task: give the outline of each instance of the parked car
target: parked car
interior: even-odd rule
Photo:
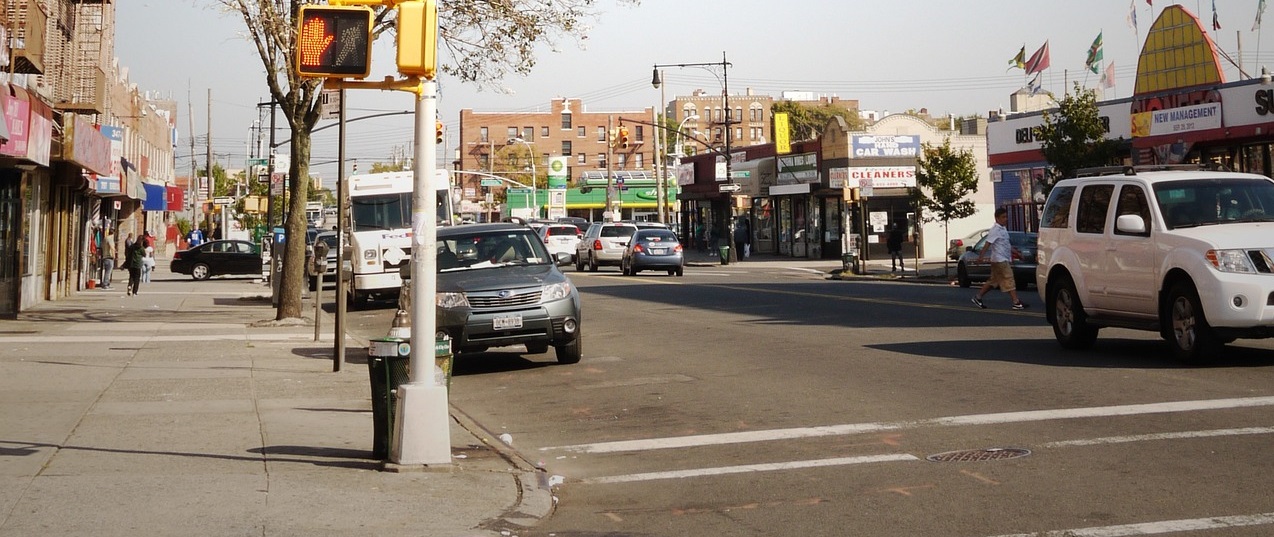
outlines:
[[[339,268],[338,242],[337,231],[328,231],[317,234],[314,244],[322,243],[327,245],[328,251],[325,258],[326,264],[323,274],[323,281],[327,284],[335,284],[337,272]],[[318,290],[318,273],[312,246],[307,251],[306,268],[310,291]]]
[[[1025,289],[1035,281],[1036,263],[1036,256],[1038,237],[1036,233],[1009,231],[1010,243],[1014,250],[1011,261],[1011,265],[1017,289]],[[985,282],[990,276],[990,254],[980,262],[977,257],[986,243],[986,237],[983,236],[960,256],[957,266],[957,282],[962,287],[969,288],[974,281]]]
[[[538,230],[538,235],[544,243],[550,254],[567,253],[573,261],[577,246],[583,234],[579,228],[572,224],[550,224],[542,227]]]
[[[1269,312],[1274,295],[1274,181],[1262,175],[1159,166],[1104,168],[1055,183],[1041,215],[1037,285],[1056,338],[1065,349],[1091,347],[1104,326],[1158,331],[1177,359],[1191,364],[1207,363],[1222,357],[1224,345],[1238,338],[1274,338],[1274,319]]]
[[[646,228],[637,230],[631,237],[621,259],[621,270],[626,275],[635,275],[642,270],[666,270],[669,275],[682,276],[684,267],[683,248],[674,233],[664,228]]]
[[[952,260],[959,260],[968,248],[972,247],[989,232],[989,229],[982,229],[961,238],[951,239],[949,244],[948,253],[948,257]]]
[[[609,222],[596,222],[591,225],[577,245],[574,261],[576,271],[583,271],[586,265],[590,271],[595,271],[602,265],[620,266],[624,251],[628,244],[629,238],[637,231],[637,227],[631,223]]]
[[[569,254],[561,253],[551,256],[540,239],[527,226],[507,223],[495,223],[437,228],[437,331],[450,337],[453,350],[460,353],[485,351],[489,348],[522,344],[531,354],[545,353],[550,345],[555,348],[557,362],[565,364],[578,363],[582,356],[581,305],[578,292],[570,280],[557,267],[569,263]],[[410,281],[410,262],[401,272]],[[410,297],[409,287],[403,294]]]
[[[217,240],[204,243],[190,249],[176,252],[171,260],[170,269],[174,273],[191,275],[194,280],[205,280],[213,276],[228,275],[262,275],[264,261],[257,246],[250,242],[239,240]]]

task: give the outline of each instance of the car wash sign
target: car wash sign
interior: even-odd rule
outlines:
[[[858,135],[852,137],[853,157],[858,158],[893,157],[914,158],[919,155],[920,147],[919,137],[908,135]]]

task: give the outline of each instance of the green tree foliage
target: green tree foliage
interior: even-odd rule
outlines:
[[[974,202],[968,199],[969,194],[976,192],[978,187],[976,160],[972,152],[966,149],[952,150],[950,137],[940,147],[927,143],[922,146],[922,154],[917,164],[917,187],[914,191],[918,208],[922,208],[921,217],[926,221],[944,223],[944,244],[949,243],[949,222],[973,215],[976,209]]]
[[[556,46],[556,40],[564,37],[581,41],[587,37],[587,20],[597,15],[598,0],[507,0],[496,2],[484,0],[456,0],[439,3],[440,40],[438,44],[441,76],[482,86],[497,83],[508,73],[527,74],[535,64],[536,53]],[[308,178],[311,152],[311,133],[320,116],[320,79],[302,78],[296,71],[294,42],[300,5],[307,3],[300,0],[197,0],[215,6],[244,21],[244,33],[256,49],[264,67],[265,80],[272,102],[276,103],[291,132],[289,178]],[[301,296],[304,283],[304,241],[287,241],[283,266],[276,319],[301,317]],[[309,180],[292,180],[287,197],[285,229],[290,236],[301,236],[306,229],[305,204],[309,197]],[[396,10],[377,6],[374,24],[376,37],[394,28]],[[640,0],[617,0],[621,4],[638,4]]]
[[[1073,177],[1078,169],[1088,167],[1118,164],[1118,149],[1122,140],[1109,140],[1105,137],[1107,129],[1099,114],[1095,93],[1082,87],[1076,81],[1072,92],[1066,94],[1056,108],[1044,113],[1042,126],[1038,127],[1035,136],[1041,142],[1043,155],[1053,169],[1045,190],[1051,190],[1051,185],[1061,178]]]
[[[863,130],[864,122],[860,117],[856,110],[851,110],[843,106],[832,104],[811,105],[794,101],[778,101],[773,104],[771,109],[772,113],[785,113],[789,114],[790,140],[795,141],[812,140],[820,136],[828,121],[835,115],[843,118],[851,131]]]

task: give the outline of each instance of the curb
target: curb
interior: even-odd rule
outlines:
[[[507,462],[513,467],[511,473],[520,490],[518,497],[513,505],[508,508],[499,516],[480,525],[481,529],[495,532],[502,535],[528,530],[552,514],[558,500],[551,489],[560,482],[560,478],[555,479],[518,450],[500,440],[487,429],[455,405],[450,405],[452,419],[476,439]]]

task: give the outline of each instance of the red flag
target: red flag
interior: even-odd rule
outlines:
[[[1043,71],[1050,66],[1049,49],[1048,40],[1044,45],[1031,56],[1029,60],[1025,63],[1024,69],[1027,75]]]

